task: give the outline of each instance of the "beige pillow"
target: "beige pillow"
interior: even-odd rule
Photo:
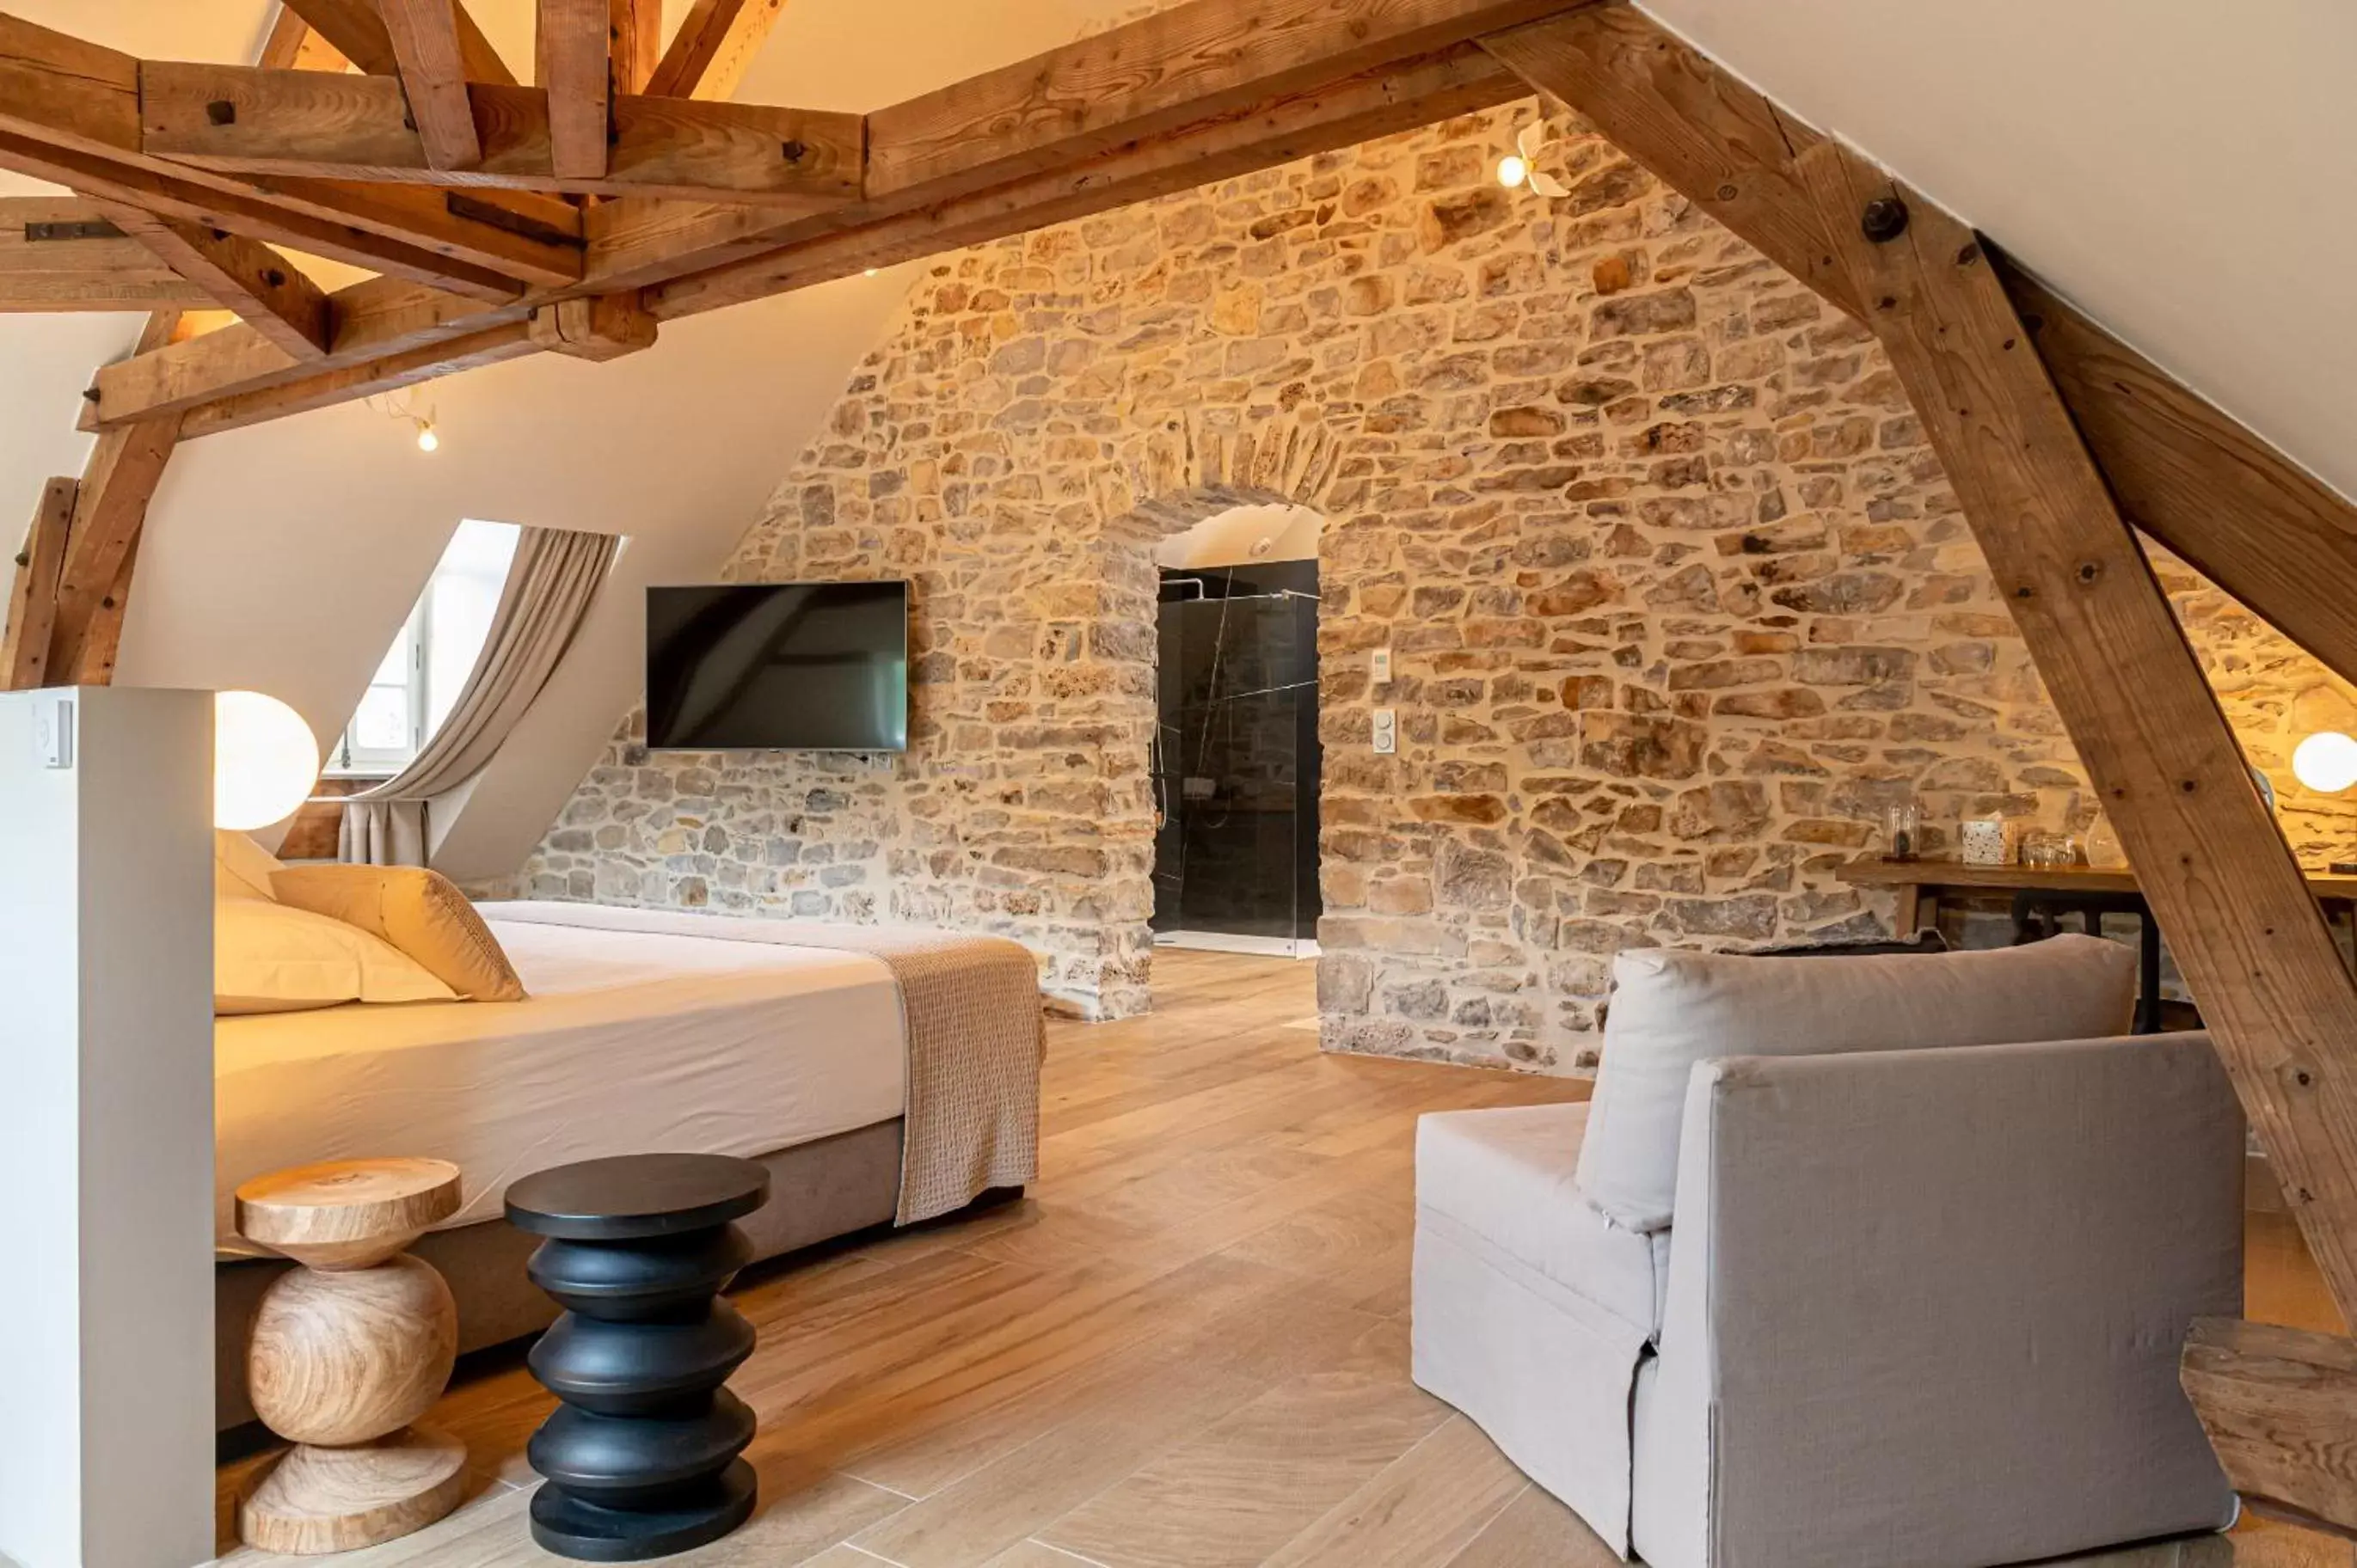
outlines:
[[[336,918],[387,941],[468,999],[490,1002],[523,1001],[526,990],[505,953],[469,900],[441,873],[420,867],[333,865],[282,868],[271,879],[278,901]]]
[[[244,833],[227,830],[215,830],[215,892],[218,898],[254,898],[274,900],[270,879],[284,865]]]
[[[215,1013],[226,1015],[327,1008],[352,1002],[382,1003],[446,1002],[457,1000],[454,990],[381,939],[328,917],[249,895],[215,899]]]
[[[2131,1021],[2138,960],[2135,949],[2083,935],[2066,935],[2017,948],[1932,954],[1776,958],[1657,949],[1623,950],[1617,957],[1598,1078],[1577,1169],[1577,1185],[1588,1202],[1633,1231],[1658,1230],[1673,1218],[1684,1104],[1695,1065],[1714,1058],[1798,1056],[2091,1038],[2126,1034]]]

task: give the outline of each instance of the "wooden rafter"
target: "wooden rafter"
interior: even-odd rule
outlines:
[[[614,87],[609,79],[608,40],[612,19],[608,0],[538,0],[535,39],[536,85],[545,92],[551,170],[558,180],[599,179],[606,174],[608,160],[608,110]]]
[[[402,388],[541,351],[525,320],[479,330],[345,369],[322,372],[203,403],[182,416],[181,436],[188,439],[254,424]]]
[[[1248,112],[1231,112],[1123,147],[1103,157],[961,197],[895,212],[866,224],[840,228],[649,288],[648,307],[662,319],[691,315],[1068,220],[1512,101],[1527,93],[1519,81],[1470,45],[1432,56],[1392,64],[1260,102]]]
[[[237,67],[148,62],[141,68],[142,155],[197,169],[344,179],[393,179],[466,187],[729,199],[813,212],[857,199],[861,190],[862,123],[858,115],[625,94],[611,99],[609,134],[604,98],[597,99],[602,174],[566,176],[557,172],[550,91],[543,87],[462,86],[477,136],[471,161],[461,167],[438,161],[395,82],[378,77],[264,71]]]
[[[300,15],[282,3],[276,11],[255,63],[266,69],[343,69],[350,61],[317,35]]]
[[[602,362],[652,347],[657,339],[659,325],[632,294],[568,299],[535,310],[531,324],[531,338],[539,349],[570,357]]]
[[[328,351],[330,324],[327,295],[286,258],[262,242],[225,231],[158,219],[142,209],[117,204],[105,209],[116,224],[141,242],[175,272],[202,290],[214,302],[231,310],[275,347],[296,360],[320,360]]]
[[[725,101],[732,95],[783,11],[785,0],[694,0],[657,64],[653,62],[642,91],[653,94]],[[644,0],[614,0],[618,7],[636,3],[643,6]]]
[[[608,53],[611,91],[616,93],[641,94],[651,91],[648,84],[662,54],[662,9],[661,0],[608,0]]]
[[[92,638],[105,643],[103,663],[111,672],[113,639],[118,637],[124,582],[135,556],[148,508],[178,441],[179,420],[162,417],[102,435],[94,446],[77,491],[67,554],[57,585],[48,669],[59,677],[103,684],[103,678],[91,682]]]
[[[59,478],[48,480],[16,561],[5,634],[0,636],[0,690],[24,690],[46,684],[50,635],[56,603],[56,585],[65,555],[78,484],[71,478]]]
[[[1046,55],[952,85],[869,115],[868,194],[875,199],[937,199],[962,195],[1101,156],[1129,143],[1234,112],[1344,76],[1450,47],[1472,37],[1565,10],[1564,0],[1428,0],[1417,5],[1337,5],[1330,0],[1261,0],[1247,9],[1230,5],[1173,6]]]
[[[356,283],[328,296],[334,327],[328,354],[319,365],[298,361],[249,327],[230,327],[102,368],[95,375],[87,402],[85,427],[103,432],[177,413],[221,398],[267,390],[317,372],[337,372],[377,360],[397,357],[528,318],[529,307],[518,302],[490,312],[475,302],[392,279],[377,278]]]
[[[2357,1164],[2341,1152],[2357,1148],[2357,989],[2293,856],[2250,779],[2247,763],[2168,600],[2061,398],[1979,236],[1916,193],[1901,189],[1840,145],[1824,141],[1799,157],[1836,256],[1847,268],[1933,445],[2081,757],[2116,828],[2330,1289],[2346,1315],[2357,1313]],[[1893,200],[1908,217],[1903,233],[1878,244],[1862,231],[1867,207]]]
[[[0,198],[0,311],[152,310],[163,306],[210,303],[210,296],[163,264],[154,252],[123,230],[99,207],[75,198]]]
[[[459,0],[378,0],[378,8],[390,38],[402,90],[427,166],[436,170],[464,170],[481,162],[482,145],[470,104],[458,20]]]
[[[285,0],[286,9],[302,18],[316,34],[361,70],[381,75],[395,75],[399,66],[389,31],[373,0]],[[458,46],[467,80],[512,85],[515,78],[468,15],[462,8],[457,17]],[[265,66],[285,63],[265,58],[260,62]]]
[[[715,237],[707,255],[738,243],[753,257],[648,292],[648,306],[658,317],[687,315],[1093,212],[1509,101],[1525,91],[1515,78],[1475,48],[1459,49],[1366,73],[1260,106],[1253,114],[1230,114],[1072,171],[815,237],[797,247],[777,252],[772,239]],[[250,393],[299,383],[302,374],[232,328],[177,349],[150,365],[137,360],[100,371],[94,412],[100,427],[172,408],[193,410],[186,433],[189,436],[248,423],[277,404]],[[318,392],[300,393],[305,407],[371,394],[414,380],[415,340],[382,353],[382,375],[322,375]],[[662,235],[613,253],[619,262],[677,252],[678,235]],[[624,202],[592,209],[591,222],[638,217],[649,204]],[[455,314],[433,324],[445,339],[466,332],[466,317]],[[336,353],[340,362],[363,338],[339,333]],[[217,400],[230,409],[220,416],[201,410]],[[619,288],[643,281],[627,275],[612,281]],[[661,263],[647,260],[650,275],[661,275]]]

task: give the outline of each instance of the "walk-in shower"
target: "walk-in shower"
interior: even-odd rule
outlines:
[[[1157,825],[1153,926],[1162,944],[1312,956],[1320,906],[1318,880],[1318,573],[1314,560],[1163,570],[1159,607],[1158,725],[1152,766]]]

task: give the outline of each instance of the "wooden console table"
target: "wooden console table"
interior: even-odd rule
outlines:
[[[2062,913],[2079,913],[2092,932],[2104,914],[2130,915],[2139,918],[2142,977],[2136,1026],[2138,1032],[2158,1032],[2161,938],[2132,873],[2080,866],[1974,865],[1948,860],[1891,861],[1868,856],[1844,864],[1835,875],[1851,886],[1893,888],[1897,892],[1896,934],[1902,939],[1936,921],[1939,900],[1944,893],[2010,894],[2017,943],[2031,940],[2034,926]],[[2310,875],[2307,881],[2329,921],[2339,919],[2357,929],[2357,875]]]

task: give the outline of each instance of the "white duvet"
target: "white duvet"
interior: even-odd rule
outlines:
[[[554,905],[482,909],[532,996],[523,1003],[361,1006],[216,1020],[216,1239],[233,1248],[231,1193],[239,1183],[273,1170],[317,1160],[387,1155],[440,1156],[461,1166],[465,1207],[445,1228],[498,1217],[509,1183],[546,1166],[609,1155],[668,1150],[755,1155],[891,1119],[903,1113],[905,1048],[898,989],[883,962],[858,953],[785,945],[791,927],[705,916]]]

